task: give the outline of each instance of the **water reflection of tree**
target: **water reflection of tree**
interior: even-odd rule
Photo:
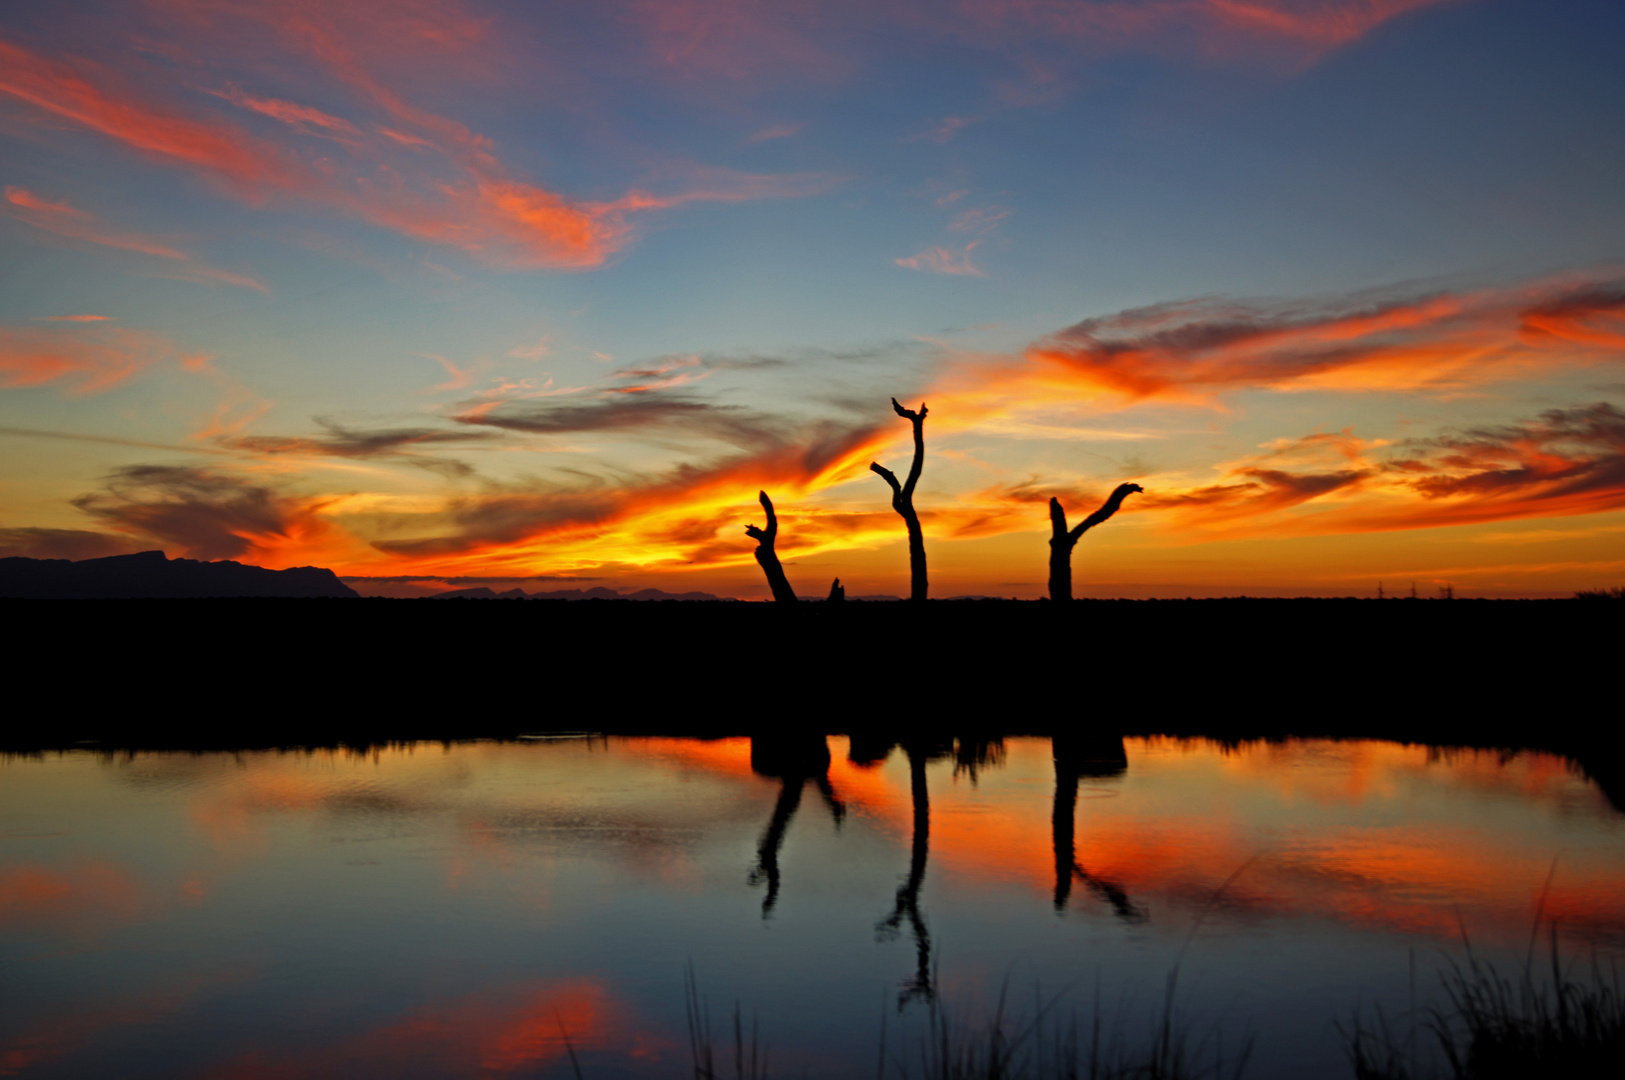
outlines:
[[[1054,907],[1058,912],[1066,909],[1074,880],[1080,881],[1090,890],[1110,905],[1117,916],[1128,921],[1144,921],[1148,916],[1117,883],[1088,871],[1077,860],[1075,848],[1075,816],[1079,778],[1121,776],[1128,767],[1121,736],[1056,735],[1052,742],[1056,778],[1052,817],[1052,836],[1055,865]]]
[[[780,779],[781,788],[768,824],[758,845],[757,861],[748,878],[752,885],[766,883],[767,889],[762,908],[763,919],[770,917],[778,898],[780,887],[779,854],[789,825],[800,803],[805,783],[812,781],[829,808],[838,829],[845,817],[845,808],[827,776],[831,757],[823,734],[792,733],[785,735],[752,737],[751,768],[760,775]]]
[[[931,939],[919,907],[919,895],[924,881],[929,853],[929,796],[926,771],[932,748],[915,741],[905,741],[904,748],[909,763],[913,812],[913,830],[909,871],[896,893],[894,908],[890,915],[877,924],[876,931],[882,940],[896,938],[904,921],[908,923],[916,943],[917,965],[914,975],[904,981],[899,1001],[900,1007],[915,999],[931,1000],[934,995],[931,967]]]

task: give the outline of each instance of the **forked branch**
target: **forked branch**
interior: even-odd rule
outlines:
[[[1071,552],[1084,533],[1111,518],[1119,510],[1126,496],[1144,491],[1140,484],[1126,483],[1118,486],[1098,509],[1073,528],[1068,531],[1065,512],[1058,499],[1052,497],[1049,506],[1052,528],[1049,589],[1051,601],[1065,602],[1072,600],[1071,583]]]
[[[924,402],[917,411],[906,409],[894,398],[890,400],[897,415],[911,421],[914,441],[914,454],[906,482],[899,483],[895,473],[876,462],[871,463],[871,470],[884,479],[892,490],[892,503],[894,510],[902,516],[908,531],[911,573],[911,600],[925,601],[929,592],[922,532],[912,499],[923,468],[924,453],[923,426],[928,410]]]

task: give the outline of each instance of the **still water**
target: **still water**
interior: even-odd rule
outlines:
[[[883,1021],[895,1063],[909,1064],[929,998],[967,1019],[981,1015],[1006,985],[1018,1011],[1037,999],[1133,1042],[1144,1039],[1176,961],[1179,1028],[1210,1051],[1253,1038],[1248,1077],[1347,1076],[1335,1023],[1377,1003],[1395,1017],[1438,999],[1437,971],[1467,935],[1482,954],[1520,965],[1539,909],[1577,957],[1625,952],[1625,819],[1560,757],[1443,752],[1379,742],[1302,741],[1229,747],[1203,741],[1125,740],[1123,760],[1059,764],[1044,738],[889,750],[830,738],[828,767],[776,764],[747,740],[577,739],[411,746],[375,752],[101,755],[86,751],[0,761],[0,1075],[67,1077],[370,1077],[573,1076],[572,1049],[586,1078],[691,1075],[684,988],[688,966],[721,1034],[736,1002],[758,1025],[773,1076],[875,1076]]]

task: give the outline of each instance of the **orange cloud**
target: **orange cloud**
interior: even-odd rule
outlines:
[[[1232,466],[1224,483],[1194,489],[1153,491],[1139,503],[1144,510],[1171,513],[1178,528],[1208,531],[1241,528],[1256,534],[1317,535],[1387,531],[1595,513],[1625,508],[1625,414],[1605,402],[1588,406],[1551,410],[1525,423],[1396,443],[1355,444],[1337,449],[1343,465],[1328,468],[1325,461],[1281,462],[1279,457],[1290,449],[1325,447],[1333,437],[1317,434]],[[1302,516],[1281,514],[1325,497],[1333,503]]]
[[[318,60],[393,121],[366,135],[356,123],[312,107],[233,88],[215,94],[250,112],[279,122],[279,133],[340,138],[353,159],[319,157],[300,148],[255,135],[219,116],[186,116],[176,107],[145,100],[106,69],[86,63],[72,67],[0,41],[0,62],[8,66],[0,90],[167,163],[188,167],[258,204],[272,197],[301,199],[431,243],[456,247],[494,263],[515,267],[590,268],[601,264],[630,241],[629,214],[675,207],[686,203],[800,196],[829,187],[829,178],[753,176],[712,169],[688,190],[658,196],[635,190],[618,200],[596,203],[574,200],[513,176],[495,156],[491,141],[455,121],[418,108],[384,84],[374,71],[381,36],[434,51],[477,39],[484,22],[441,12],[436,5],[391,5],[386,9],[392,34],[379,36],[362,5],[291,4],[245,5],[203,0],[167,5],[186,17],[235,18],[268,23],[279,41]],[[31,223],[83,239],[181,260],[186,256],[154,242],[92,231],[82,216],[65,225],[73,209],[33,199]],[[399,159],[401,146],[438,153]]]
[[[275,119],[306,132],[313,128],[329,133],[360,136],[359,130],[348,121],[311,107],[277,99],[252,96],[235,87],[212,92],[236,105]]]
[[[290,1080],[363,1070],[395,1074],[426,1071],[450,1075],[509,1075],[533,1072],[567,1055],[567,1045],[578,1052],[600,1052],[613,1049],[633,1054],[650,1049],[650,1039],[626,1028],[601,981],[589,979],[522,982],[427,1006],[396,1020],[327,1044],[254,1048],[204,1074],[210,1077],[273,1077]]]
[[[222,117],[188,117],[172,106],[142,99],[103,68],[84,65],[79,72],[11,45],[6,47],[25,62],[32,82],[1,87],[36,105],[65,89],[96,106],[59,114],[173,163],[192,167],[258,203],[273,197],[301,199],[431,243],[456,247],[501,266],[582,269],[599,265],[631,240],[628,215],[674,207],[691,202],[802,196],[829,187],[829,178],[753,176],[714,169],[697,175],[685,190],[655,195],[636,190],[604,203],[575,200],[514,175],[498,158],[492,141],[458,121],[418,107],[390,84],[453,61],[460,76],[482,78],[491,62],[474,48],[487,46],[488,17],[472,15],[463,4],[422,2],[331,4],[295,0],[276,4],[240,3],[233,0],[167,0],[158,5],[184,37],[183,52],[196,52],[205,40],[209,51],[250,49],[260,61],[269,47],[314,61],[363,100],[362,108],[383,111],[387,124],[368,123],[236,86],[212,93],[280,126],[267,136],[255,136]],[[317,150],[286,141],[289,135],[338,140],[346,151]],[[151,130],[190,132],[191,140],[147,138]]]
[[[0,91],[57,116],[120,141],[151,156],[196,167],[249,191],[291,185],[292,177],[280,166],[275,149],[223,124],[190,119],[143,104],[103,68],[81,62],[77,70],[0,40]]]
[[[1616,281],[1587,282],[1559,279],[1510,289],[1357,302],[1277,304],[1198,300],[1160,304],[1081,321],[1029,346],[1025,365],[971,362],[963,372],[950,372],[943,389],[974,399],[1018,392],[1029,397],[1068,393],[1112,397],[1129,402],[1155,398],[1209,405],[1221,394],[1252,390],[1458,393],[1560,366],[1612,362],[1625,358],[1625,338],[1609,329],[1625,317],[1625,287]]]
[[[69,394],[79,396],[109,390],[157,363],[177,355],[173,342],[149,332],[74,322],[59,327],[20,329],[0,327],[0,387],[18,388],[60,383],[67,385]]]

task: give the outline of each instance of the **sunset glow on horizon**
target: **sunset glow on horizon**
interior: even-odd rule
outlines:
[[[800,594],[907,595],[909,563],[902,524],[870,462],[906,469],[911,430],[889,404],[929,405],[919,507],[935,595],[1043,596],[1051,496],[1079,519],[1123,481],[1144,486],[1073,557],[1078,596],[1387,595],[1552,596],[1625,583],[1625,79],[1613,53],[1625,13],[1602,0],[1550,6],[1526,0],[828,0],[765,5],[732,0],[525,5],[498,0],[144,0],[15,8],[0,17],[0,237],[8,286],[0,294],[0,555],[77,559],[160,548],[173,557],[332,567],[365,595],[420,595],[460,586],[695,590],[759,600],[768,594],[743,527],[762,520],[757,491],[773,496],[786,572]]]

